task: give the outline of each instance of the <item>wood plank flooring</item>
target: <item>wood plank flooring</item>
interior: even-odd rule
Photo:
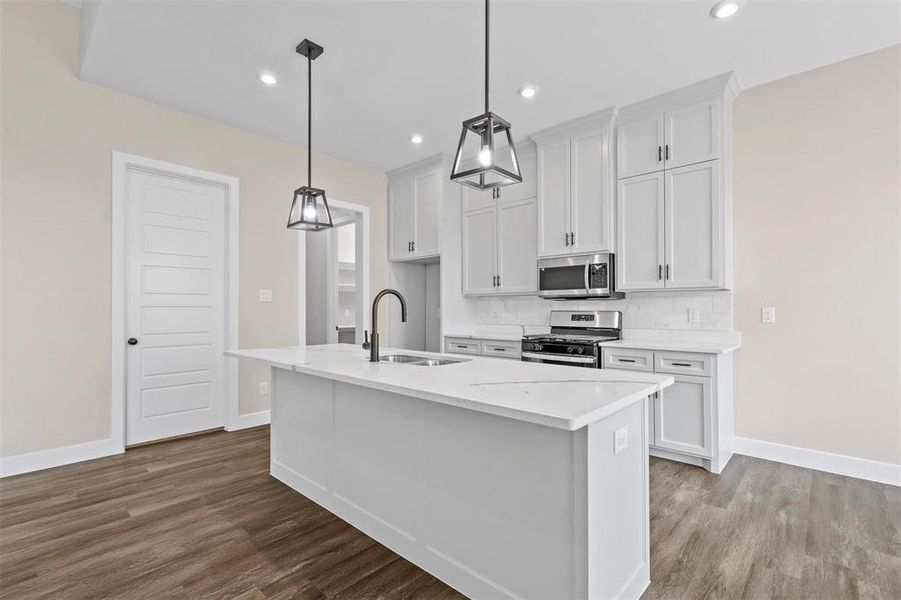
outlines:
[[[49,598],[150,598],[453,599],[461,595],[268,475],[268,427],[232,433],[221,432],[132,449],[123,455],[0,480],[0,599]],[[651,585],[644,600],[710,598],[901,599],[901,489],[738,456],[720,477],[671,461],[651,459]]]

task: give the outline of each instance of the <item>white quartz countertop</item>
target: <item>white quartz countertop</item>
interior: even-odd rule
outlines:
[[[735,342],[692,341],[676,340],[665,341],[661,340],[628,339],[600,343],[601,347],[618,348],[685,352],[719,354],[733,352],[741,346]]]
[[[672,376],[611,369],[587,369],[484,357],[467,357],[382,348],[381,355],[398,353],[428,357],[443,357],[464,362],[433,367],[385,362],[369,363],[367,350],[348,344],[325,345],[289,348],[266,348],[226,351],[226,356],[261,361],[275,367],[352,384],[571,431],[600,420],[645,397],[673,384]]]

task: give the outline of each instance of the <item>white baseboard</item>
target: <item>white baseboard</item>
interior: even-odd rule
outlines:
[[[901,486],[901,465],[831,453],[735,436],[733,449],[735,453],[821,471],[897,486]]]
[[[69,464],[123,453],[124,449],[121,444],[112,439],[105,439],[73,445],[0,458],[0,477],[6,477],[60,466]]]
[[[226,427],[226,431],[235,431],[247,428],[270,424],[270,410],[259,411],[259,412],[243,414],[239,414],[235,420]]]

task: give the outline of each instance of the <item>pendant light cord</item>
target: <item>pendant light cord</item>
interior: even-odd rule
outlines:
[[[485,113],[489,113],[489,25],[490,21],[489,0],[485,0]]]
[[[307,55],[308,63],[308,162],[308,187],[312,187],[311,182],[312,139],[312,135],[311,131],[312,127],[312,90],[311,63],[312,61],[309,54]]]

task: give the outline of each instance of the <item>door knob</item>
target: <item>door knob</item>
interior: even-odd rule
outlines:
[[[127,340],[127,342],[128,344],[134,346],[132,345],[137,345],[138,341],[136,338],[132,337]]]

